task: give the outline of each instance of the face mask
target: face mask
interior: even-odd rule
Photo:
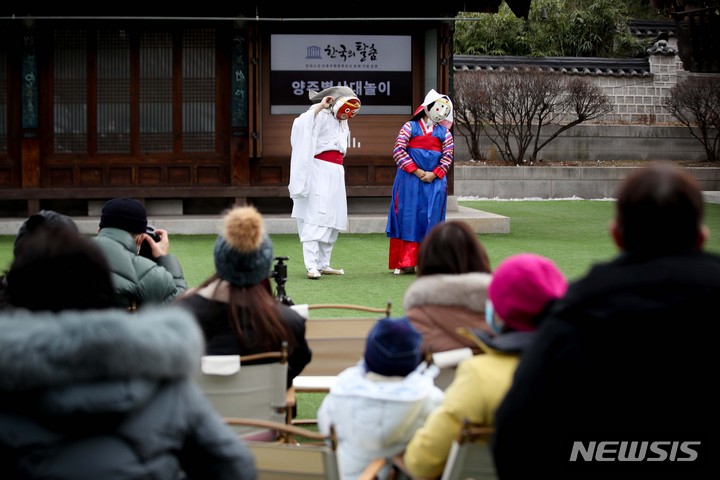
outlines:
[[[503,328],[504,326],[494,312],[494,308],[492,302],[488,299],[486,302],[485,312],[486,318],[486,323],[495,334],[498,335],[503,333]]]
[[[426,108],[426,113],[429,118],[435,123],[439,123],[447,118],[449,114],[451,109],[449,101],[443,98],[440,98],[433,103],[430,108]]]
[[[340,120],[346,120],[355,116],[359,110],[361,105],[360,100],[354,97],[348,97],[346,96],[336,99],[331,108],[335,117]]]

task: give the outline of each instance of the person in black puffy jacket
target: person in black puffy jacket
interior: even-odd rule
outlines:
[[[703,223],[704,203],[701,187],[691,173],[671,164],[659,163],[631,172],[619,187],[614,218],[610,224],[610,235],[621,251],[614,259],[594,265],[583,277],[572,282],[566,294],[553,305],[541,324],[533,344],[523,353],[509,391],[497,411],[493,455],[500,480],[531,479],[541,472],[553,479],[708,479],[708,472],[718,471],[717,394],[712,372],[717,362],[717,344],[712,313],[720,296],[720,255],[703,251],[709,232]]]

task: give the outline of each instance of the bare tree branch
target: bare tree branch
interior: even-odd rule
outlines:
[[[612,106],[608,97],[604,93],[600,87],[586,79],[577,77],[563,77],[558,84],[559,88],[566,92],[564,98],[558,97],[552,98],[558,102],[553,104],[553,117],[548,116],[545,123],[557,123],[561,126],[553,132],[544,142],[539,145],[537,143],[533,152],[533,158],[537,158],[539,151],[563,132],[577,125],[597,118],[612,111]],[[538,120],[538,139],[542,124],[542,120]],[[563,123],[559,122],[564,119]]]
[[[579,124],[607,113],[612,109],[609,100],[602,90],[586,79],[565,76],[555,73],[545,72],[532,67],[521,67],[516,70],[496,73],[464,72],[456,75],[456,117],[467,133],[466,140],[473,156],[479,155],[479,138],[481,133],[487,136],[505,162],[521,165],[532,143],[531,159],[535,159],[541,149],[563,132]],[[560,125],[543,143],[539,142],[543,129],[550,124]]]
[[[667,97],[663,98],[663,106],[681,123],[688,128],[692,136],[702,143],[706,153],[707,161],[712,162],[720,160],[720,79],[716,77],[710,77],[692,76],[671,88]]]

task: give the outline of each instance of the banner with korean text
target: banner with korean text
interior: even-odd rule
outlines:
[[[301,114],[311,105],[308,96],[309,90],[319,91],[333,86],[344,85],[353,89],[362,101],[362,114],[412,114],[412,45],[410,36],[374,35],[292,35],[279,34],[271,35],[270,114]]]

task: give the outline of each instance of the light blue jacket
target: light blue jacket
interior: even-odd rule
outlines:
[[[362,360],[358,365],[347,369],[341,373],[318,410],[318,426],[320,431],[326,434],[330,432],[330,425],[334,426],[337,439],[337,454],[342,480],[354,480],[373,459],[380,458],[389,458],[403,451],[417,429],[421,427],[432,410],[442,402],[444,392],[434,385],[434,379],[439,371],[436,366],[427,367],[424,362],[413,372],[405,377],[386,377],[366,372]],[[385,479],[388,473],[387,469],[378,478]]]

